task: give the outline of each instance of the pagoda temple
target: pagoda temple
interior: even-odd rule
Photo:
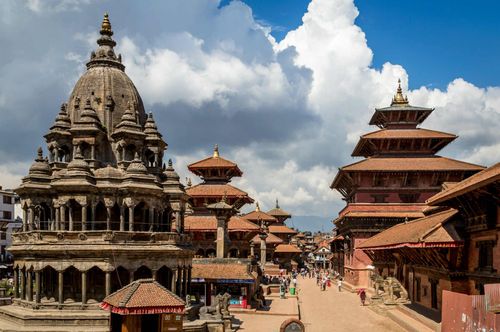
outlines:
[[[355,287],[368,287],[370,274],[373,270],[372,262],[366,254],[357,248],[364,240],[396,224],[423,217],[423,211],[426,207],[424,202],[439,191],[443,182],[458,182],[482,170],[484,167],[436,155],[442,149],[458,137],[455,135],[418,127],[435,109],[410,105],[406,96],[404,96],[399,82],[397,91],[389,107],[376,109],[369,124],[379,126],[379,130],[362,135],[352,154],[353,157],[365,157],[360,161],[340,168],[330,187],[342,193],[347,205],[340,212],[338,218],[334,220],[336,235],[332,242],[333,256],[337,261],[332,263],[345,278],[346,284]],[[379,275],[389,273],[382,265],[377,265]],[[387,268],[393,265],[388,262]]]
[[[167,169],[162,165],[167,145],[158,130],[151,112],[147,116],[139,92],[124,71],[121,55],[115,55],[111,26],[107,13],[102,23],[97,49],[92,52],[85,72],[76,83],[67,103],[62,104],[60,111],[45,137],[49,156],[44,156],[41,148],[20,187],[16,189],[24,213],[22,230],[12,235],[13,241],[9,251],[15,256],[13,305],[0,307],[0,326],[8,330],[25,331],[37,331],[50,329],[73,330],[78,328],[96,331],[108,331],[109,312],[100,309],[99,304],[106,296],[135,280],[152,277],[164,287],[182,297],[188,294],[191,277],[192,253],[189,237],[183,233],[183,217],[188,197],[170,161]]]
[[[244,191],[229,184],[233,177],[239,177],[243,175],[237,164],[220,156],[218,147],[216,144],[212,156],[188,165],[188,169],[204,181],[200,184],[189,186],[186,190],[191,197],[190,204],[190,214],[186,215],[184,223],[186,232],[190,233],[193,239],[195,253],[196,257],[216,257],[216,242],[217,223],[216,218],[207,207],[224,199],[227,204],[232,205],[236,210],[248,203],[252,203],[253,199]],[[227,225],[229,240],[228,256],[232,258],[247,258],[250,253],[250,239],[260,231],[258,226],[237,215],[232,215]]]

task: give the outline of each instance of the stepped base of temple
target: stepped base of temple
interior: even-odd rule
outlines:
[[[23,307],[18,305],[10,305],[0,307],[0,332],[23,331],[57,332],[64,331],[100,332],[109,331],[109,313],[101,309],[81,310],[36,309]]]
[[[263,274],[266,275],[275,276],[279,276],[280,274],[280,269],[279,265],[268,262],[264,265],[263,272]]]

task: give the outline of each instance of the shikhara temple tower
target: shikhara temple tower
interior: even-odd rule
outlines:
[[[1,307],[2,327],[15,322],[17,330],[38,330],[37,326],[73,325],[93,327],[91,331],[108,330],[108,313],[99,309],[98,304],[105,296],[139,278],[154,278],[164,286],[182,296],[186,296],[190,283],[192,255],[189,237],[183,234],[183,215],[188,197],[170,161],[168,168],[162,167],[166,145],[151,114],[146,115],[140,95],[132,82],[125,73],[121,57],[114,52],[113,32],[107,15],[105,15],[97,42],[98,46],[92,53],[85,72],[77,82],[67,103],[62,105],[54,123],[46,135],[48,158],[44,157],[41,147],[29,173],[16,191],[20,198],[24,214],[22,231],[13,235],[13,243],[10,249],[14,256],[14,305]]]
[[[410,105],[399,84],[396,93],[389,107],[376,109],[369,124],[379,126],[379,130],[362,135],[352,154],[353,157],[365,157],[360,161],[340,168],[331,186],[342,194],[347,204],[334,222],[337,234],[333,241],[334,257],[333,267],[343,274],[347,283],[356,286],[366,287],[369,282],[369,276],[373,269],[371,260],[360,250],[356,249],[357,245],[367,238],[395,224],[423,216],[423,211],[426,207],[424,201],[440,191],[443,182],[460,181],[483,169],[484,167],[435,155],[443,148],[458,137],[454,135],[438,131],[419,128],[420,124],[432,113],[434,109]],[[379,274],[390,273],[382,266],[377,266]]]

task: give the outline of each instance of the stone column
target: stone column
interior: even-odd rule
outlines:
[[[95,230],[96,218],[96,204],[92,202],[90,205],[91,209],[90,221],[91,225],[91,230]]]
[[[261,237],[260,246],[260,261],[262,269],[265,265],[266,261],[266,246],[265,237],[263,240]]]
[[[188,274],[188,267],[184,267],[184,277],[183,294],[183,298],[184,298],[189,294],[188,291],[188,281],[189,283]]]
[[[187,289],[187,293],[190,294],[191,294],[191,290],[192,284],[191,286],[192,280],[192,266],[189,266],[188,269],[188,275],[187,279],[188,279]]]
[[[18,298],[19,289],[18,274],[18,268],[14,268],[13,273],[13,286],[14,298]]]
[[[105,274],[105,296],[108,296],[111,292],[111,273],[110,271],[106,271]]]
[[[32,275],[31,271],[26,271],[27,276],[26,281],[26,300],[31,302],[32,300],[33,302],[32,284]]]
[[[60,208],[58,207],[56,208],[55,209],[55,226],[54,230],[59,230],[60,228]]]
[[[150,209],[149,207],[149,232],[151,232],[153,231],[154,217],[155,209],[151,207]]]
[[[217,226],[216,253],[216,257],[219,258],[225,258],[227,253],[227,229],[226,216],[220,215],[219,215],[215,218],[217,218]]]
[[[87,227],[87,205],[82,205],[81,210],[81,219],[82,223],[81,227],[82,231],[86,231]]]
[[[82,271],[81,274],[81,295],[82,303],[84,306],[87,302],[87,271]]]
[[[34,209],[31,205],[29,208],[29,221],[28,226],[30,231],[34,229],[33,224],[34,226],[34,218],[35,212],[34,214]]]
[[[182,299],[184,296],[184,282],[186,274],[185,272],[185,268],[183,267],[181,267],[179,273],[179,295]]]
[[[255,244],[252,240],[250,243],[250,255],[253,259],[255,256]]]
[[[130,271],[129,274],[129,283],[133,282],[134,280],[134,271]]]
[[[57,211],[52,205],[51,207],[51,222],[49,228],[49,230],[54,231],[56,227],[56,220],[55,222],[56,215],[56,211]]]
[[[151,269],[152,275],[152,279],[155,281],[159,280],[158,279],[158,275],[157,277],[158,270],[154,269]]]
[[[90,156],[92,160],[95,160],[95,146],[93,143],[91,146],[91,156]]]
[[[178,269],[176,268],[172,268],[172,274],[171,287],[171,291],[174,293],[176,293],[177,277],[178,273]]]
[[[129,231],[134,231],[134,206],[130,206],[132,207],[129,207]]]
[[[36,292],[35,297],[35,301],[38,305],[41,301],[41,294],[40,275],[40,271],[35,271],[35,292]]]
[[[28,214],[27,209],[28,208],[24,207],[21,209],[23,210],[23,214],[22,227],[23,232],[26,232],[27,230],[27,222]]]
[[[25,273],[26,272],[22,269],[20,269],[20,298],[23,299],[25,298],[26,290]]]
[[[125,215],[124,211],[125,207],[123,206],[124,205],[120,206],[120,231],[124,231],[125,229]]]
[[[176,278],[176,289],[175,293],[179,296],[181,296],[181,284],[182,272],[182,268],[178,267],[177,269]]]
[[[63,304],[64,300],[63,295],[64,297],[63,288],[63,271],[58,271],[58,300],[59,304]]]
[[[106,207],[107,214],[106,225],[106,229],[107,231],[111,230],[111,214],[112,212],[111,207]]]
[[[69,231],[73,231],[74,230],[73,219],[73,209],[71,205],[68,207],[69,223]]]
[[[66,211],[66,207],[65,205],[61,205],[60,208],[60,225],[59,229],[64,231],[65,229],[65,225]]]

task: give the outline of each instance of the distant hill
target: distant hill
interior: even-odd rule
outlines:
[[[294,216],[290,219],[285,222],[290,227],[292,227],[301,231],[309,231],[314,232],[318,231],[327,232],[332,231],[333,225],[330,218],[323,217],[317,216]]]

